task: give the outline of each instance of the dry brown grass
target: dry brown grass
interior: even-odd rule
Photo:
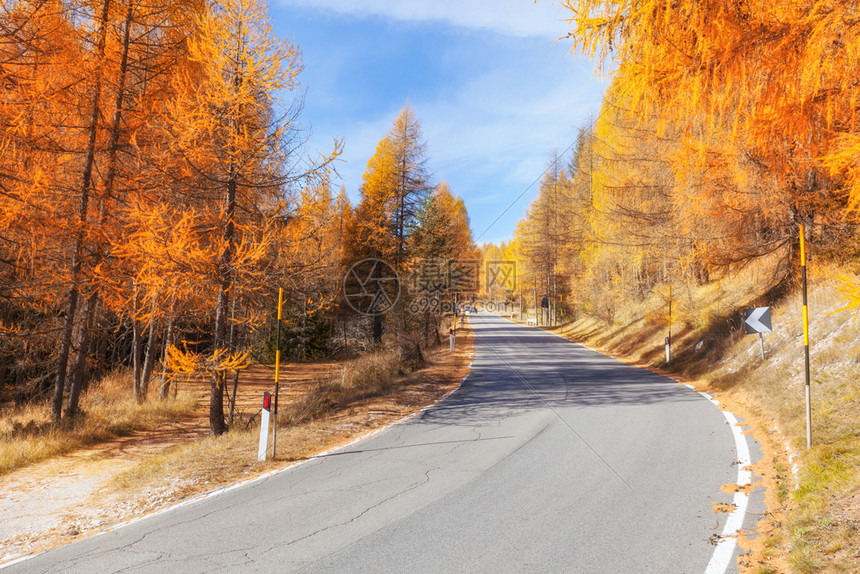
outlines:
[[[311,420],[332,411],[362,400],[386,394],[408,373],[414,370],[413,365],[404,360],[404,354],[401,348],[395,345],[388,344],[348,362],[336,375],[318,380],[304,396],[293,402],[279,413],[279,423],[291,425],[307,420]]]
[[[182,392],[176,398],[165,401],[149,401],[138,405],[133,398],[131,374],[126,371],[115,371],[91,387],[81,400],[82,414],[71,423],[56,426],[51,421],[50,405],[29,405],[19,408],[7,407],[0,411],[0,476],[24,466],[116,437],[127,435],[137,430],[146,430],[168,421],[172,421],[189,414],[195,407],[195,400]]]
[[[763,539],[757,550],[759,560],[749,560],[747,572],[777,572],[767,562],[782,555],[793,572],[860,572],[860,385],[860,323],[845,307],[838,277],[846,272],[835,266],[811,266],[809,294],[813,425],[813,449],[806,450],[805,429],[802,317],[799,291],[779,300],[772,308],[774,332],[765,335],[766,357],[761,360],[758,337],[742,335],[741,309],[769,304],[761,297],[771,286],[773,262],[763,262],[704,287],[675,288],[673,320],[673,364],[665,365],[663,342],[666,332],[666,294],[658,291],[641,304],[618,309],[614,326],[593,318],[584,318],[562,329],[566,335],[636,363],[662,369],[705,382],[722,397],[750,407],[759,441],[774,444],[773,474],[778,478],[771,504],[784,505],[789,517]],[[796,489],[782,445],[784,441],[797,456],[800,469]]]

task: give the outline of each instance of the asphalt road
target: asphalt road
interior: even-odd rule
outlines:
[[[289,572],[482,572],[705,573],[715,548],[711,541],[723,531],[727,515],[714,513],[711,502],[733,502],[719,487],[739,480],[734,435],[720,410],[697,393],[666,378],[621,363],[550,334],[484,313],[471,317],[475,330],[476,355],[471,374],[460,390],[435,407],[368,440],[255,483],[50,551],[10,567],[4,572]],[[753,526],[756,516],[747,513],[744,528]]]

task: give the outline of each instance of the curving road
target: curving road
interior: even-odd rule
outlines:
[[[246,486],[57,549],[11,566],[6,572],[415,572],[490,572],[683,573],[723,572],[711,562],[715,547],[710,541],[723,532],[727,515],[714,513],[711,502],[733,502],[719,487],[738,481],[736,442],[723,413],[697,393],[666,378],[621,363],[550,334],[484,313],[474,317],[476,355],[471,374],[460,390],[435,407],[364,442]],[[743,527],[750,528],[755,520],[748,513]],[[736,571],[733,559],[726,571]]]

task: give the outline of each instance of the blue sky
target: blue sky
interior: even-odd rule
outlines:
[[[530,200],[536,196],[536,187],[514,202],[543,172],[553,150],[563,151],[572,143],[579,128],[599,113],[601,96],[608,82],[594,74],[594,63],[569,52],[568,41],[554,42],[568,30],[561,11],[548,0],[526,0],[270,0],[269,11],[277,36],[294,39],[301,47],[305,69],[302,79],[306,92],[304,119],[311,127],[307,153],[330,150],[335,137],[344,139],[345,149],[337,168],[351,201],[357,202],[362,174],[379,140],[383,138],[402,107],[409,102],[421,122],[434,181],[445,180],[466,203],[477,242],[509,239]]]

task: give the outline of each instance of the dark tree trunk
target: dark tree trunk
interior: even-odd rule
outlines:
[[[93,317],[95,313],[95,308],[97,304],[97,295],[94,291],[88,298],[85,305],[83,322],[81,326],[81,333],[80,342],[70,387],[69,400],[65,416],[65,418],[70,419],[74,418],[78,413],[79,398],[83,387],[86,374],[87,360],[89,355]]]
[[[93,374],[93,380],[99,381],[104,377],[105,369],[109,359],[108,356],[108,340],[104,333],[102,328],[97,329],[98,339],[97,347],[95,352],[97,358],[95,368]],[[104,317],[101,313],[99,317]]]
[[[167,325],[163,348],[163,367],[159,389],[159,400],[163,400],[168,399],[170,382],[168,378],[168,349],[172,343],[173,333],[173,324],[174,320],[172,308],[171,309],[171,313]]]
[[[227,431],[224,413],[224,397],[226,390],[226,372],[217,370],[213,372],[210,390],[210,435],[219,436]],[[216,333],[214,349],[221,349],[225,342],[226,311],[229,303],[228,286],[222,286],[219,291],[216,315],[215,333]]]
[[[383,331],[383,325],[382,316],[377,314],[373,316],[372,333],[373,343],[380,343],[382,339]]]
[[[219,436],[227,431],[224,414],[224,396],[226,389],[226,372],[215,369],[212,376],[210,391],[210,435]],[[223,285],[219,290],[216,311],[215,334],[215,341],[214,350],[221,349],[226,341],[226,313],[229,303],[228,285]]]
[[[144,402],[148,397],[149,384],[153,367],[156,343],[155,338],[156,315],[158,298],[156,294],[152,299],[150,311],[149,325],[147,331],[147,340],[145,354],[141,369],[140,378],[140,396]],[[141,347],[143,346],[141,341]]]
[[[81,266],[78,256],[73,264],[72,277],[73,285],[69,292],[62,338],[61,340],[56,379],[55,380],[52,410],[52,415],[55,422],[61,421],[63,399],[65,388],[68,363],[71,347],[71,342],[74,326],[74,317],[76,312],[78,296],[77,281]],[[76,253],[80,251],[77,244]]]
[[[141,360],[142,356],[142,342],[141,329],[137,320],[133,318],[132,321],[133,339],[132,344],[132,354],[131,361],[133,369],[133,385],[135,398],[138,403],[142,403],[144,398],[142,394],[141,378],[142,370]]]
[[[220,285],[218,295],[216,310],[214,350],[223,348],[227,340],[226,318],[230,303],[230,295],[233,285],[233,278],[231,266],[233,262],[234,218],[236,203],[237,183],[235,179],[231,179],[228,183],[225,210],[226,219],[223,238],[223,250],[219,264]],[[225,422],[223,401],[226,388],[226,377],[224,372],[216,370],[213,374],[210,390],[210,435],[219,436],[228,429]]]
[[[232,428],[234,417],[236,400],[238,384],[239,384],[240,373],[238,370],[233,373],[233,377],[231,393],[229,403],[229,411],[227,421],[227,426]]]
[[[155,319],[150,321],[148,332],[148,338],[145,357],[142,370],[141,379],[141,394],[145,401],[148,396],[148,391],[155,360],[157,342],[155,334]]]
[[[19,365],[16,372],[14,387],[14,394],[13,398],[15,406],[19,407],[23,405],[26,397],[25,386],[25,367]]]
[[[76,234],[70,280],[71,285],[68,296],[65,320],[61,342],[56,375],[52,408],[52,415],[55,422],[61,421],[63,396],[65,388],[71,344],[79,295],[78,284],[82,268],[83,246],[85,239],[85,226],[88,215],[89,197],[92,185],[92,176],[95,159],[96,144],[99,118],[101,113],[102,72],[101,67],[104,60],[108,19],[111,4],[110,0],[103,1],[99,33],[98,50],[99,62],[93,94],[90,120],[88,128],[89,136],[82,175],[81,192],[78,216],[80,228]]]
[[[229,398],[228,414],[226,423],[228,428],[232,428],[233,424],[235,408],[235,403],[240,374],[238,370],[233,373],[232,382],[232,386]],[[231,308],[231,320],[229,340],[229,347],[231,352],[235,352],[239,346],[239,335],[235,322],[236,298],[233,298]]]

